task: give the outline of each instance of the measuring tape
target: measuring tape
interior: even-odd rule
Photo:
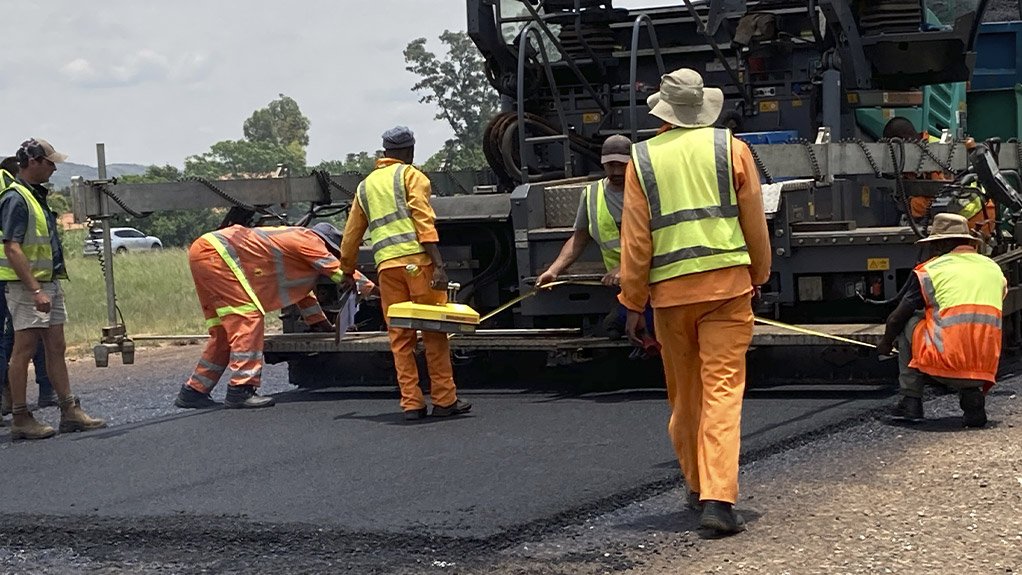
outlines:
[[[542,292],[563,285],[574,285],[603,286],[602,282],[593,280],[563,280],[552,282],[536,288],[505,303],[480,318],[480,324],[488,320],[517,304]],[[756,316],[755,322],[794,332],[839,342],[874,349],[878,348],[874,344],[810,329]],[[898,350],[894,350],[895,355]],[[450,337],[456,334],[451,334]]]

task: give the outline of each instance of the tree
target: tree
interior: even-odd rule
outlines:
[[[271,172],[282,162],[298,172],[305,170],[305,150],[296,142],[284,146],[263,142],[252,142],[245,140],[225,140],[212,145],[208,153],[188,157],[185,161],[185,175],[198,176],[214,179],[222,177],[242,177]]]
[[[114,218],[113,224],[142,228],[147,234],[159,237],[165,246],[185,247],[205,232],[216,229],[223,215],[214,210],[208,209],[155,213],[144,219],[136,219],[126,215]],[[183,177],[179,168],[169,165],[163,166],[149,166],[143,174],[125,176],[120,179],[125,183],[157,183],[177,181]]]
[[[264,174],[275,170],[278,164],[285,164],[298,174],[306,170],[306,147],[309,141],[308,132],[310,125],[308,118],[302,114],[297,101],[280,93],[279,98],[269,103],[267,107],[256,110],[244,123],[243,128],[245,139],[220,141],[212,145],[207,153],[190,156],[185,160],[185,174],[191,176],[198,176],[214,179],[224,177],[243,177],[255,174]]]
[[[427,49],[425,38],[419,38],[408,44],[404,51],[406,69],[420,78],[412,90],[422,93],[419,102],[435,104],[440,108],[435,119],[447,121],[454,133],[454,138],[447,142],[444,149],[426,163],[453,169],[477,169],[485,166],[485,159],[482,153],[482,136],[488,122],[498,109],[498,96],[487,80],[484,60],[466,33],[445,30],[439,39],[448,51],[443,61]]]
[[[333,174],[356,173],[365,175],[374,170],[376,163],[376,158],[380,156],[381,152],[371,155],[366,152],[361,152],[357,153],[348,153],[343,161],[335,160],[321,162],[315,169],[327,171],[329,173]]]
[[[279,94],[279,98],[273,101],[265,108],[257,110],[244,122],[243,129],[245,139],[251,142],[259,142],[285,146],[296,143],[305,148],[309,143],[308,133],[310,126],[310,120],[304,116],[295,100],[283,94]]]

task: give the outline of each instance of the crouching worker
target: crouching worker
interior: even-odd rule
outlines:
[[[228,408],[260,408],[274,405],[274,398],[257,395],[263,364],[264,314],[296,303],[304,320],[314,331],[329,332],[334,329],[322,310],[312,291],[320,275],[326,276],[339,285],[343,277],[338,258],[341,235],[338,229],[322,221],[312,228],[292,227],[245,228],[237,225],[203,235],[188,250],[191,271],[210,337],[196,368],[178,394],[175,403],[178,407],[199,409],[217,406],[209,394],[228,367],[232,372],[224,406]]]
[[[888,318],[884,336],[877,348],[880,355],[890,355],[896,340],[899,354],[899,383],[902,396],[893,413],[894,418],[912,421],[924,420],[922,397],[927,377],[958,391],[966,428],[986,426],[985,393],[995,382],[1002,342],[1002,303],[1006,293],[1007,282],[1000,267],[991,259],[978,253],[979,240],[971,234],[966,217],[953,214],[939,214],[935,217],[930,236],[920,241],[930,244],[934,257],[916,267],[902,301]]]

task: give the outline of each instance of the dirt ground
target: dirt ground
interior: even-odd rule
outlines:
[[[992,424],[981,430],[962,429],[956,396],[944,395],[926,403],[928,422],[914,427],[900,426],[881,417],[743,467],[741,500],[737,506],[749,522],[748,531],[733,537],[715,540],[698,530],[698,515],[684,509],[684,492],[679,489],[590,521],[544,540],[515,546],[485,567],[461,572],[516,574],[534,573],[727,574],[1000,574],[1022,572],[1022,404],[1019,378],[996,387],[987,401]]]

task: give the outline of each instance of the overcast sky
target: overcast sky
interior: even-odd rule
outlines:
[[[76,163],[95,165],[95,142],[106,142],[108,163],[172,164],[182,166],[185,156],[205,152],[214,141],[242,138],[242,121],[282,93],[294,98],[311,122],[308,163],[343,158],[345,153],[378,149],[380,133],[396,124],[406,124],[416,131],[422,160],[441,146],[451,133],[446,123],[433,120],[435,111],[410,90],[416,78],[404,69],[402,50],[411,39],[427,36],[438,49],[436,38],[446,29],[465,30],[465,0],[309,0],[294,2],[257,0],[48,0],[10,5],[4,20],[5,52],[0,55],[0,105],[6,113],[0,152],[13,152],[27,136],[46,138]],[[627,7],[673,4],[670,0],[619,1],[614,4]]]

